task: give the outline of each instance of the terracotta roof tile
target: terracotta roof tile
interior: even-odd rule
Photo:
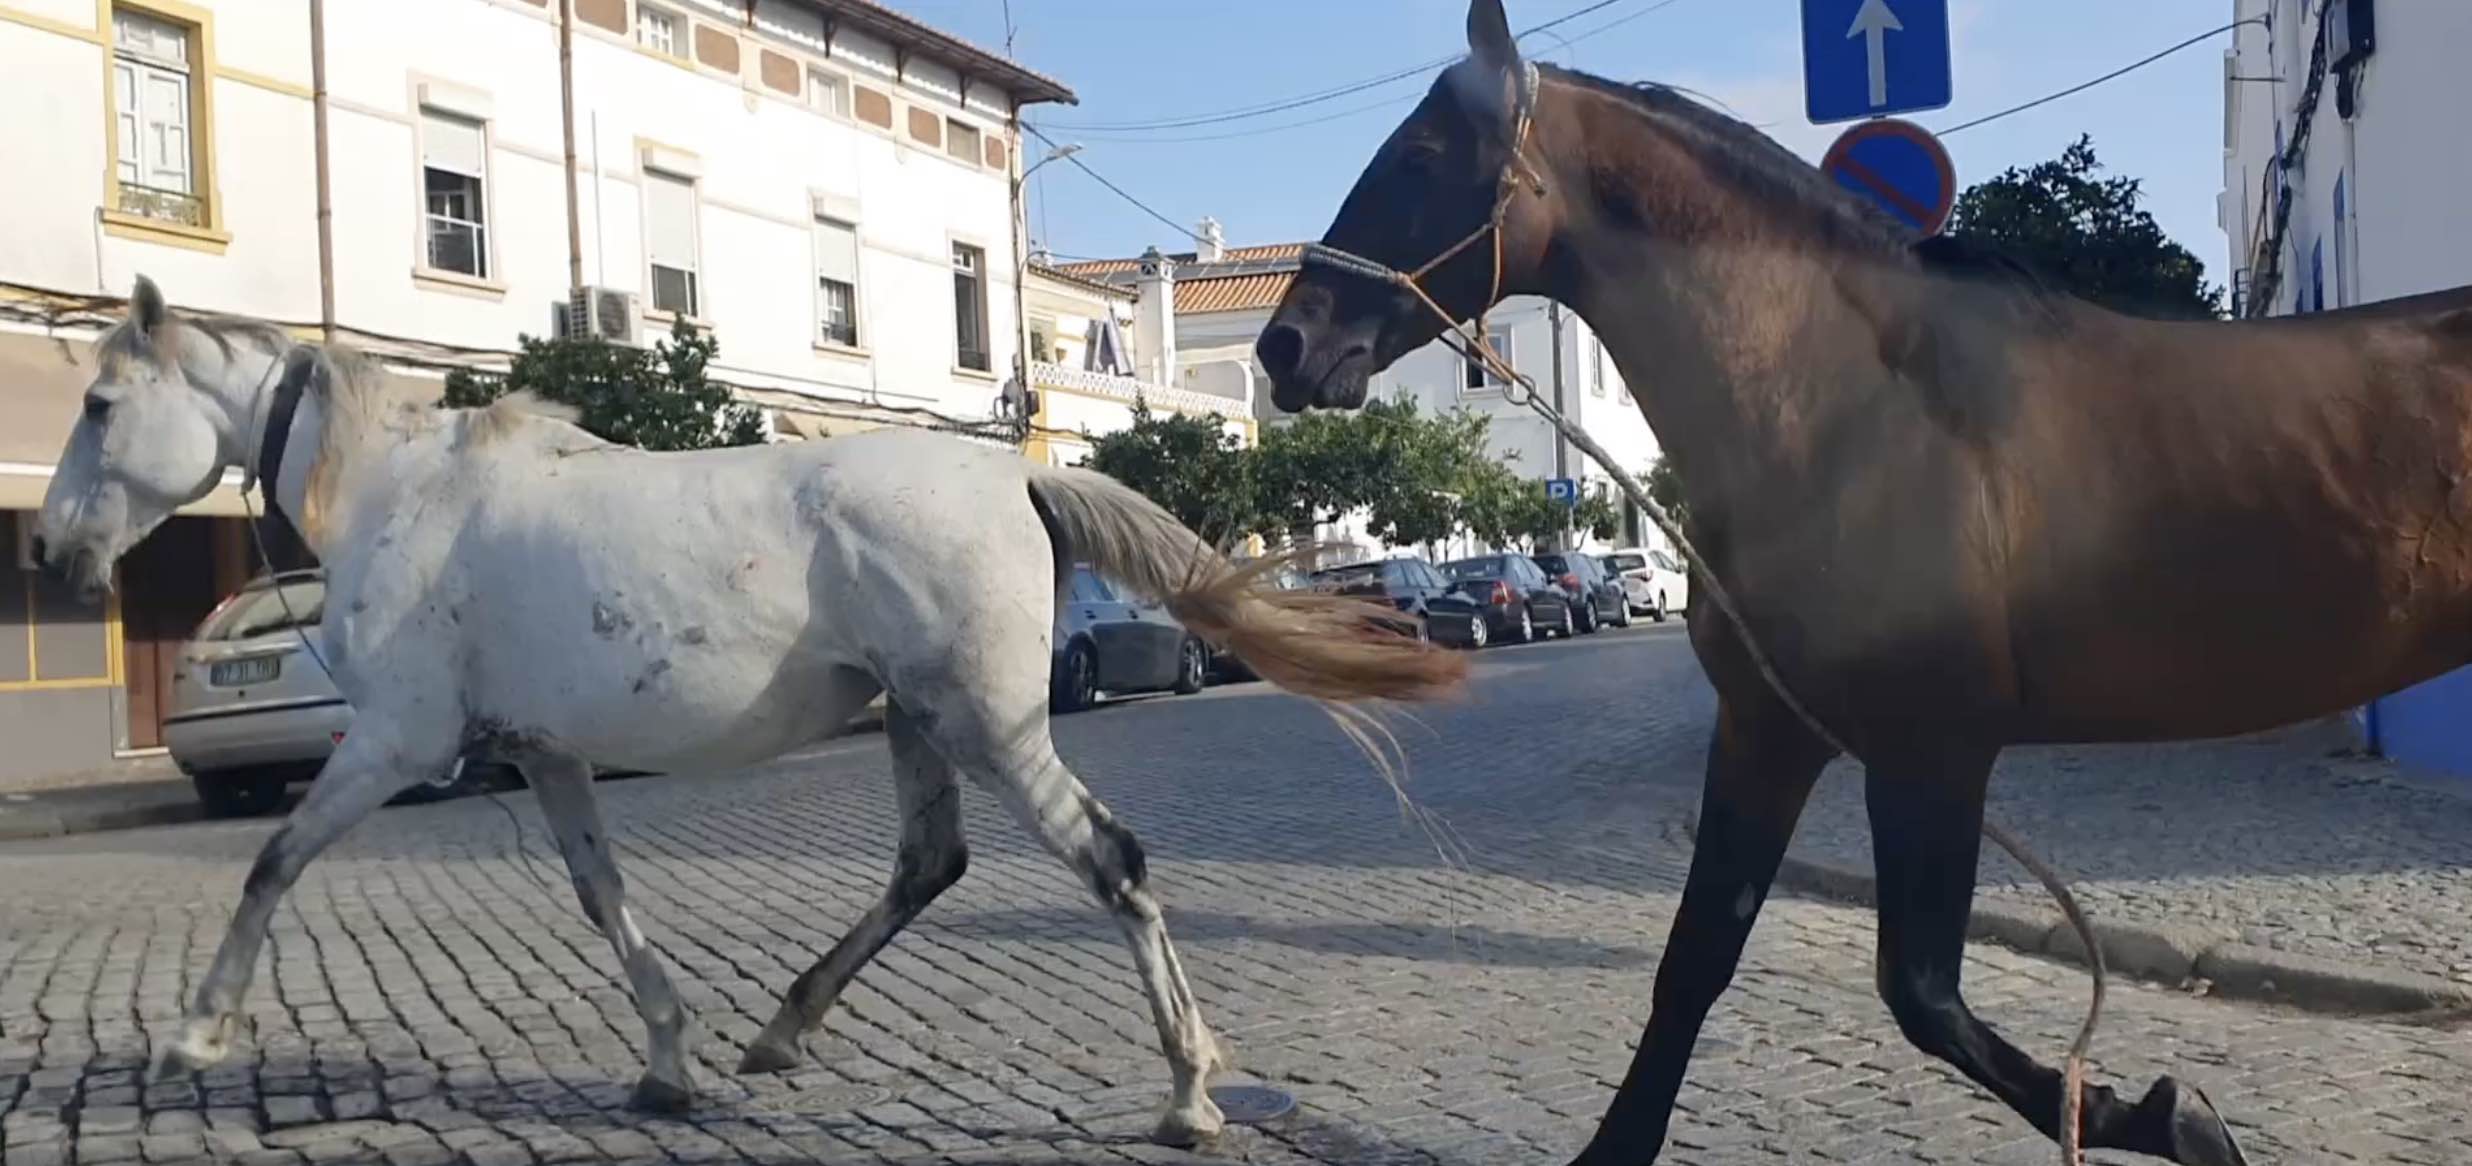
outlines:
[[[1302,256],[1302,243],[1286,243],[1226,248],[1221,259],[1212,262],[1229,263],[1292,261]],[[1141,261],[1136,258],[1090,260],[1056,265],[1057,270],[1085,278],[1096,278],[1135,271]],[[1196,252],[1181,252],[1165,256],[1180,265],[1197,263]]]
[[[1175,284],[1175,309],[1179,314],[1239,311],[1274,307],[1282,298],[1295,277],[1295,271],[1284,271],[1221,278],[1179,281]]]

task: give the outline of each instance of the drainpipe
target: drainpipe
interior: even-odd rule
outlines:
[[[1548,311],[1551,333],[1551,368],[1552,404],[1557,414],[1566,417],[1563,348],[1564,325],[1561,305],[1549,302]],[[1556,478],[1567,478],[1569,474],[1568,443],[1557,427],[1554,431],[1554,464]],[[1574,523],[1566,523],[1566,549],[1576,547],[1577,541]],[[1575,506],[1571,512],[1575,519]]]
[[[570,314],[584,287],[580,225],[576,135],[575,131],[572,28],[573,22],[573,0],[560,0],[559,39],[565,189],[570,281]]]
[[[310,54],[312,77],[314,169],[320,302],[319,323],[322,342],[332,345],[335,339],[336,324],[330,169],[329,106],[325,51],[325,0],[309,0]]]

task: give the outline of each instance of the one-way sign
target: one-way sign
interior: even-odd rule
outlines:
[[[1802,0],[1802,14],[1807,115],[1816,124],[1942,108],[1953,100],[1948,0]]]

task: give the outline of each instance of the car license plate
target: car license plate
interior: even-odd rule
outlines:
[[[280,656],[258,656],[218,662],[212,665],[209,672],[210,683],[219,687],[227,687],[263,683],[276,679],[280,672]]]

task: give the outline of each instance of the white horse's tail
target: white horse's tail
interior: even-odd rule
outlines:
[[[1434,699],[1458,688],[1468,672],[1465,657],[1404,633],[1400,614],[1387,603],[1354,596],[1274,589],[1261,584],[1286,558],[1281,556],[1237,567],[1148,497],[1100,473],[1073,468],[1031,467],[1030,497],[1056,539],[1059,565],[1085,561],[1115,581],[1163,604],[1186,629],[1239,658],[1265,681],[1299,695],[1330,701]]]

